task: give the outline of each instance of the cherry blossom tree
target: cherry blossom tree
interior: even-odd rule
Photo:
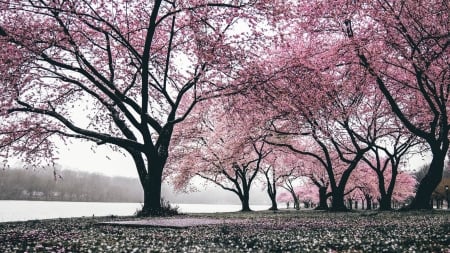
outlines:
[[[297,186],[301,183],[302,176],[298,173],[298,168],[294,167],[287,171],[282,176],[282,180],[280,185],[286,192],[290,194],[290,199],[293,201],[294,209],[299,210],[300,208],[300,201],[299,196],[296,190]]]
[[[319,1],[312,3],[304,1],[299,9],[305,14],[302,27],[316,36],[325,40],[320,46],[331,54],[341,55],[340,63],[345,62],[360,64],[380,89],[391,109],[402,123],[409,131],[427,142],[433,156],[427,175],[422,179],[414,199],[409,207],[411,209],[431,209],[430,197],[442,177],[444,163],[449,146],[449,133],[450,127],[448,117],[449,92],[448,85],[450,81],[449,60],[450,49],[449,20],[450,7],[447,1],[442,0],[436,1],[349,1],[344,0],[331,3]],[[327,40],[332,40],[335,45],[331,45]]]
[[[345,187],[352,172],[365,154],[388,131],[381,131],[383,125],[393,120],[381,93],[372,77],[355,58],[347,56],[348,51],[340,50],[339,39],[348,40],[346,36],[337,34],[335,38],[313,32],[304,28],[301,21],[295,21],[293,31],[284,37],[270,52],[270,56],[266,56],[261,64],[255,64],[246,76],[242,90],[253,102],[249,115],[259,107],[265,110],[266,125],[274,133],[266,141],[271,144],[285,147],[299,154],[314,158],[326,172],[333,197],[333,210],[345,209],[343,199]],[[315,46],[324,44],[323,48]]]
[[[332,209],[337,210],[345,210],[344,200],[345,186],[353,170],[373,143],[371,136],[373,126],[371,122],[379,115],[373,114],[368,116],[362,111],[355,110],[360,108],[367,109],[362,106],[363,96],[356,86],[348,86],[346,90],[340,88],[340,83],[345,81],[344,76],[348,75],[350,70],[344,70],[340,73],[333,72],[331,78],[326,70],[320,72],[309,69],[305,70],[301,68],[290,69],[293,73],[284,80],[290,84],[283,83],[284,87],[289,87],[282,96],[283,100],[279,110],[283,112],[290,110],[288,115],[272,124],[272,129],[275,134],[273,139],[268,141],[272,144],[286,147],[295,152],[316,159],[327,172],[333,197]],[[332,87],[334,77],[339,85]],[[290,104],[288,108],[284,107],[286,103]],[[304,80],[309,75],[312,79]],[[369,134],[365,139],[362,134]],[[278,86],[278,92],[282,88]],[[297,89],[294,93],[293,88]]]
[[[206,170],[196,172],[195,175],[214,183],[224,189],[232,192],[236,194],[240,200],[242,206],[241,211],[251,211],[249,203],[250,199],[250,189],[260,169],[261,161],[264,158],[261,149],[264,144],[263,142],[259,148],[256,144],[252,144],[253,150],[257,155],[253,160],[236,162],[226,167],[220,165],[216,167],[207,167]],[[243,154],[252,157],[247,152]],[[211,161],[212,164],[216,163]]]
[[[269,198],[271,199],[272,205],[271,210],[275,210],[277,197],[277,188],[282,188],[291,193],[291,200],[294,204],[294,208],[298,208],[300,202],[298,192],[296,193],[297,184],[299,180],[305,177],[304,159],[295,153],[283,148],[279,148],[268,146],[272,149],[271,151],[264,160],[264,165],[261,169],[261,172],[264,176]]]
[[[213,103],[209,103],[208,110],[200,106],[190,120],[198,123],[188,125],[192,128],[183,127],[175,136],[175,141],[179,150],[169,161],[169,175],[173,180],[177,189],[187,188],[194,178],[199,177],[215,184],[228,191],[235,193],[242,203],[242,211],[251,211],[249,204],[250,196],[250,190],[257,176],[263,167],[263,160],[273,151],[260,137],[260,131],[246,122],[241,120],[240,116],[228,113],[224,99],[219,99]]]
[[[418,2],[412,1],[397,4],[386,1],[379,7],[384,10],[376,16],[382,17],[380,26],[387,32],[387,36],[382,36],[380,39],[386,52],[382,57],[385,66],[378,65],[380,61],[372,56],[372,52],[368,53],[361,51],[357,52],[363,66],[371,73],[396,114],[406,127],[414,134],[424,139],[429,144],[433,157],[428,174],[421,182],[415,198],[409,207],[413,209],[430,208],[430,196],[442,178],[444,162],[449,146],[448,134],[450,129],[448,118],[448,85],[450,81],[448,56],[450,52],[449,20],[450,6],[443,1],[429,2],[422,1]],[[414,92],[416,98],[412,99],[407,93],[397,92],[399,88],[404,88],[406,92]],[[367,48],[371,48],[371,44],[366,44]],[[420,100],[420,108],[416,105]],[[390,22],[395,19],[395,23]]]
[[[365,208],[370,211],[373,207],[372,203],[376,200],[379,199],[380,193],[378,185],[379,180],[375,171],[371,169],[371,167],[364,163],[360,163],[357,168],[352,175],[350,180],[352,185],[347,186],[347,190],[352,196],[352,198],[357,200],[360,199],[363,206],[365,201]]]
[[[268,210],[278,210],[278,207],[276,199],[277,199],[277,184],[281,178],[281,176],[276,175],[276,169],[271,165],[266,165],[266,167],[261,167],[261,171],[264,176],[265,180],[265,185],[269,198],[271,201],[271,206]]]
[[[420,140],[416,136],[398,131],[399,132],[392,132],[389,137],[386,143],[381,144],[381,146],[375,145],[372,150],[372,158],[367,159],[363,159],[376,174],[378,179],[378,185],[380,197],[380,210],[391,210],[391,204],[395,186],[397,182],[397,177],[401,164],[412,150],[412,148],[416,147],[421,144]]]
[[[318,189],[318,204],[315,210],[328,210],[327,198],[331,197],[331,192],[329,187],[330,183],[328,179],[327,172],[318,161],[314,159],[310,156],[304,156],[302,160],[301,175],[308,178],[311,183]]]
[[[271,206],[268,210],[278,210],[277,201],[277,189],[284,176],[283,171],[286,165],[285,162],[286,154],[283,152],[278,150],[274,150],[264,159],[264,163],[260,170],[261,174],[263,174],[265,180],[265,185],[269,198],[271,201]]]
[[[258,30],[258,19],[270,12],[272,1],[207,1],[203,0],[181,1],[71,1],[36,0],[22,1],[13,0],[0,2],[0,90],[2,97],[0,104],[0,143],[1,155],[7,159],[18,156],[24,157],[26,162],[37,161],[43,158],[51,159],[56,151],[55,142],[57,138],[89,141],[96,145],[110,145],[114,150],[123,151],[133,159],[144,191],[143,214],[154,214],[160,212],[161,179],[167,159],[175,125],[184,121],[199,102],[226,91],[228,82],[238,77],[237,72],[255,56],[259,49],[257,41],[262,41],[263,34],[252,32]]]

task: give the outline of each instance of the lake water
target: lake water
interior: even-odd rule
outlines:
[[[141,203],[119,203],[97,202],[73,202],[51,201],[26,201],[0,200],[0,222],[33,220],[38,219],[67,218],[70,217],[94,216],[106,216],[110,215],[125,216],[133,215],[141,207]],[[173,204],[179,207],[179,211],[183,213],[204,213],[229,212],[240,211],[241,205],[228,205],[206,204]],[[271,206],[265,205],[251,205],[252,210],[266,210]]]

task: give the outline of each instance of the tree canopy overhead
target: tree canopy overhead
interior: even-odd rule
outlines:
[[[2,121],[0,125],[2,156],[7,158],[16,155],[21,155],[30,162],[37,158],[53,158],[54,137],[83,139],[98,144],[108,144],[117,149],[125,150],[134,160],[145,194],[145,210],[150,213],[159,211],[161,177],[168,155],[174,125],[183,121],[198,102],[226,91],[228,84],[236,78],[239,70],[251,60],[260,47],[263,35],[256,23],[270,9],[267,1],[113,1],[82,1],[30,0],[26,1],[5,1],[0,4],[0,50],[1,60],[0,76],[2,99],[0,103]]]
[[[281,40],[267,57],[269,63],[260,64],[252,70],[254,74],[248,78],[249,90],[264,90],[265,96],[257,102],[273,101],[278,112],[275,116],[289,114],[288,121],[298,115],[305,111],[310,111],[308,116],[322,114],[318,125],[320,130],[333,129],[337,124],[324,123],[324,119],[355,115],[368,104],[358,99],[358,94],[380,93],[378,100],[388,105],[386,113],[394,112],[396,120],[413,135],[419,137],[427,143],[433,157],[428,173],[421,182],[414,200],[408,208],[415,209],[431,209],[430,196],[441,179],[449,145],[449,122],[448,117],[450,73],[449,64],[450,47],[449,20],[450,7],[448,1],[351,1],[297,1],[292,7],[296,13]],[[340,100],[341,94],[354,100]],[[335,105],[342,105],[344,110],[338,110]],[[368,119],[367,112],[360,119]],[[322,108],[336,108],[327,111]],[[378,124],[368,124],[374,128]],[[304,131],[295,131],[300,134]],[[382,119],[387,117],[380,115]]]

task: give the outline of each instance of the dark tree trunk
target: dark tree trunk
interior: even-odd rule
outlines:
[[[271,206],[269,210],[273,210],[274,211],[278,210],[276,199],[271,197]]]
[[[250,208],[249,203],[244,203],[246,202],[242,203],[242,207],[241,211],[244,212],[251,212],[252,210]]]
[[[338,185],[332,183],[331,185],[332,191],[332,204],[330,209],[328,210],[340,212],[341,211],[348,211],[347,207],[346,207],[344,199],[345,191],[345,187],[349,179],[352,172],[356,167],[358,163],[362,158],[364,154],[368,149],[364,150],[366,151],[358,151],[358,152],[347,169],[344,171],[341,177],[340,181]],[[333,176],[334,179],[334,175],[331,171],[331,173],[328,173],[330,178]]]
[[[167,147],[169,139],[165,139],[167,145],[161,145],[157,153],[149,153],[143,154],[140,152],[133,149],[129,149],[127,150],[131,155],[134,160],[144,194],[144,204],[142,210],[137,214],[140,216],[157,216],[162,215],[161,195],[162,175],[165,164],[168,156]],[[145,163],[143,156],[147,156],[147,163]]]
[[[327,187],[319,187],[319,206],[314,209],[319,210],[328,210],[327,200],[327,196],[326,191],[327,191]]]
[[[344,191],[338,188],[332,193],[332,204],[330,210],[333,211],[348,211],[344,201]]]
[[[417,210],[426,209],[430,210],[433,209],[431,202],[433,192],[436,188],[442,179],[443,173],[444,163],[446,150],[445,148],[445,152],[437,148],[437,150],[433,151],[433,156],[428,173],[425,176],[421,181],[419,185],[415,196],[411,204],[405,208],[408,210]]]
[[[372,197],[366,195],[366,210],[372,210]]]
[[[274,211],[278,210],[276,199],[277,192],[275,182],[271,183],[269,178],[266,173],[267,185],[267,192],[271,201],[271,207],[268,209]]]
[[[148,165],[148,174],[144,177],[144,181],[142,184],[144,192],[144,205],[142,210],[139,216],[155,216],[162,215],[161,197],[162,175],[163,170],[166,159],[164,157],[159,159],[153,159],[158,161]]]
[[[398,173],[398,160],[396,161],[395,162],[393,158],[391,161],[392,165],[391,166],[391,178],[387,189],[386,190],[385,183],[385,178],[382,170],[377,170],[378,183],[379,193],[380,191],[379,205],[380,203],[379,210],[382,211],[387,211],[392,210],[392,196],[396,182]]]
[[[250,209],[249,202],[249,195],[247,194],[243,194],[245,195],[241,197],[241,203],[242,207],[241,211],[244,212],[249,212],[253,210]]]
[[[294,205],[294,209],[299,210],[300,210],[300,202],[298,196],[294,193],[296,192],[291,192],[292,197],[293,199]]]
[[[161,172],[156,172],[155,174],[149,173],[144,184],[144,205],[142,211],[141,216],[146,216],[161,215],[161,187],[162,181]]]
[[[348,209],[352,210],[353,208],[353,200],[352,199],[348,199]]]
[[[387,211],[392,210],[391,204],[392,200],[392,196],[389,194],[382,194],[380,198],[380,205],[379,210],[383,211]]]
[[[294,204],[295,204],[295,208],[296,210],[300,210],[300,202],[298,198],[297,198]]]
[[[242,208],[241,211],[243,212],[247,212],[252,211],[250,208],[249,202],[250,196],[250,186],[245,179],[244,181],[243,179],[242,186],[242,190],[241,194],[238,194],[241,201]]]

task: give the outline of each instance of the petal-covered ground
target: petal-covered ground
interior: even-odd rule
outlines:
[[[368,212],[335,213],[308,211],[289,211],[273,212],[265,211],[263,212],[193,215],[182,218],[200,218],[223,221],[218,224],[181,228],[131,227],[99,225],[99,222],[130,220],[130,217],[79,218],[9,223],[0,223],[0,252],[166,252],[450,252],[450,212],[422,212],[406,213],[390,212],[384,213]],[[232,219],[232,223],[225,222]]]
[[[125,220],[115,221],[99,222],[98,225],[106,225],[134,227],[149,227],[172,228],[186,228],[200,226],[213,225],[217,225],[221,224],[224,225],[237,223],[238,224],[244,222],[244,221],[240,219],[236,220],[232,219],[227,219],[199,217],[188,217],[179,215],[181,216],[168,217],[154,218],[143,219],[137,220]]]

